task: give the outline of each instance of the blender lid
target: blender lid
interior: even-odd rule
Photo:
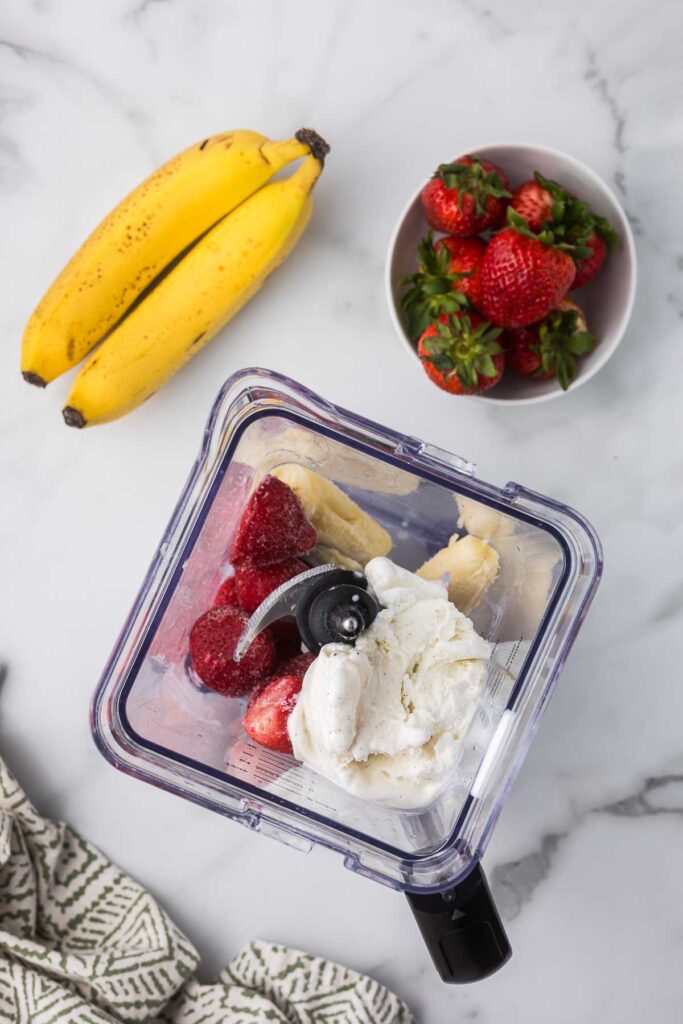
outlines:
[[[425,894],[442,891],[470,873],[482,855],[510,785],[520,767],[558,675],[597,587],[603,562],[599,542],[588,521],[567,506],[511,482],[501,488],[477,479],[471,462],[415,438],[402,435],[335,406],[286,377],[267,370],[245,369],[227,380],[210,413],[201,450],[92,700],[91,725],[98,748],[117,767],[306,851],[319,844],[340,852],[348,868],[398,889]],[[481,606],[470,613],[476,628],[495,645],[485,692],[476,720],[463,741],[463,756],[452,778],[427,808],[405,810],[377,806],[355,798],[286,756],[256,747],[241,731],[241,704],[199,687],[189,664],[187,638],[194,619],[208,608],[222,576],[231,537],[246,500],[260,479],[279,465],[298,462],[333,480],[387,529],[395,542],[393,559],[411,569],[445,545],[453,531],[487,534],[500,557],[500,572]],[[311,570],[310,579],[325,578],[324,566]],[[363,585],[351,572],[345,585]]]

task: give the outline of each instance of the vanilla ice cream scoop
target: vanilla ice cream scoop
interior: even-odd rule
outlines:
[[[440,582],[425,580],[380,556],[369,562],[364,573],[382,609],[370,627],[357,639],[355,647],[326,643],[306,674],[299,697],[288,723],[294,756],[354,795],[391,806],[415,809],[431,802],[461,756],[464,737],[476,711],[485,681],[491,645],[477,634],[469,619],[448,600],[447,588]]]

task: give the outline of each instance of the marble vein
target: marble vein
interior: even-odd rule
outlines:
[[[678,618],[683,612],[683,583],[671,592],[663,596],[651,620],[653,623],[668,622],[669,620]],[[678,315],[683,316],[683,309]]]
[[[69,76],[76,78],[96,91],[106,103],[119,110],[133,127],[140,142],[148,152],[153,166],[160,162],[160,156],[151,144],[148,129],[151,119],[143,104],[135,105],[130,103],[127,93],[123,88],[114,85],[83,65],[52,51],[42,49],[8,38],[0,38],[0,47],[5,48],[24,61],[37,61],[57,69]]]
[[[602,815],[633,819],[652,818],[660,816],[673,816],[683,818],[683,774],[672,773],[647,778],[638,790],[616,801],[593,807],[583,813],[575,815],[565,831],[544,834],[535,848],[521,857],[495,865],[491,874],[491,886],[498,907],[504,920],[514,921],[531,902],[538,888],[549,880],[553,867],[562,845],[590,817]]]
[[[172,0],[140,0],[128,11],[126,16],[134,22],[138,22],[146,12],[151,8],[155,6],[166,4],[174,1]]]
[[[549,876],[555,856],[566,833],[558,834],[551,833],[543,836],[538,848],[518,859],[495,866],[491,876],[492,891],[502,917],[508,921],[514,920],[531,900],[536,890]]]
[[[636,793],[612,804],[606,805],[598,811],[621,817],[630,817],[634,818],[663,815],[683,816],[683,774],[668,774],[647,779],[641,789]]]
[[[587,67],[584,75],[585,79],[592,84],[608,111],[613,124],[613,144],[618,154],[624,154],[627,150],[624,136],[626,131],[627,117],[625,110],[621,108],[615,96],[610,83],[598,64],[597,51],[589,46],[586,51]]]
[[[628,151],[626,139],[627,134],[628,116],[626,108],[619,102],[613,83],[602,68],[597,49],[590,45],[586,45],[585,53],[586,65],[583,77],[594,89],[602,104],[606,109],[612,124],[612,143],[617,159],[617,166],[613,175],[615,185],[625,204],[630,196],[623,159]],[[631,209],[626,206],[626,211],[635,234],[640,234],[642,230],[641,222]]]
[[[476,0],[458,0],[460,6],[469,14],[478,21],[490,37],[494,39],[506,39],[514,34],[514,30],[510,25],[509,20],[504,20],[496,10],[489,4],[483,4]]]

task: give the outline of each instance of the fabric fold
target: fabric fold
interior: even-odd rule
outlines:
[[[199,960],[196,950],[149,893],[67,825],[42,819],[0,758],[0,1024],[224,1024],[405,1024],[414,1022],[406,1005],[382,985],[343,966],[263,940],[252,942],[239,953],[213,984],[202,984],[192,976]]]

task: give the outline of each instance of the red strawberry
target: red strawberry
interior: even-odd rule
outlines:
[[[266,598],[281,585],[311,568],[299,559],[292,558],[285,561],[263,566],[244,564],[237,567],[235,574],[235,586],[237,602],[242,609],[251,615]]]
[[[565,247],[571,254],[577,268],[577,274],[572,286],[576,288],[586,283],[596,275],[608,251],[615,249],[619,239],[608,220],[595,214],[587,203],[578,199],[556,182],[545,178],[536,171],[534,180],[523,183],[514,193],[510,205],[532,231],[538,232],[543,231],[552,236],[552,241]]]
[[[436,244],[437,252],[447,251],[450,258],[450,265],[449,270],[452,275],[467,275],[456,279],[453,288],[463,293],[475,309],[480,309],[482,302],[480,271],[486,249],[486,243],[478,237],[462,238],[448,236],[440,239]]]
[[[245,563],[256,565],[267,565],[309,552],[316,543],[316,532],[307,519],[301,502],[288,486],[269,474],[251,496],[243,513],[232,545],[230,559],[235,566]]]
[[[302,680],[315,658],[313,654],[307,652],[301,653],[299,640],[299,651],[281,661],[271,672],[269,676],[258,682],[250,694],[249,703],[253,702],[258,694],[275,679],[285,676],[291,676]]]
[[[262,745],[281,752],[292,753],[287,730],[287,721],[296,701],[296,696],[301,688],[304,676],[315,659],[313,654],[303,653],[284,663],[278,670],[274,677],[252,693],[243,723],[246,732],[255,740]]]
[[[288,719],[296,703],[297,696],[302,686],[302,679],[294,675],[279,675],[253,695],[249,702],[243,721],[243,729],[254,741],[267,748],[282,753],[292,753],[292,747],[287,728]]]
[[[204,685],[226,696],[240,696],[252,689],[257,680],[267,674],[274,661],[275,653],[273,640],[267,631],[257,635],[241,662],[234,662],[232,657],[238,640],[248,620],[248,615],[233,606],[223,605],[210,609],[195,622],[190,633],[189,646],[194,668]]]
[[[427,376],[442,389],[454,394],[476,394],[493,387],[501,378],[504,367],[504,354],[497,340],[502,331],[475,313],[458,312],[448,315],[442,315],[423,332],[418,345],[418,352]]]
[[[461,237],[476,235],[496,226],[501,222],[505,212],[506,201],[510,194],[507,181],[501,169],[491,162],[468,154],[451,163],[441,164],[422,192],[422,203],[426,219],[430,226],[445,233]]]
[[[589,255],[578,259],[576,263],[577,271],[573,285],[574,289],[585,285],[595,277],[603,263],[608,251],[608,245],[596,231],[586,241],[586,246],[590,251]]]
[[[273,622],[268,628],[275,645],[278,663],[292,659],[300,654],[302,642],[297,625],[294,619],[290,617],[286,617]]]
[[[587,331],[585,317],[579,307],[568,299],[564,299],[558,306],[539,323],[505,332],[503,340],[506,351],[506,366],[518,375],[544,380],[556,377],[563,389],[567,389],[578,373],[577,358],[589,352],[596,343],[594,337]]]
[[[508,330],[504,333],[502,340],[506,354],[506,368],[519,376],[530,377],[540,380],[546,380],[553,376],[552,370],[544,371],[542,365],[537,325],[529,325],[531,326]]]
[[[279,674],[293,676],[302,680],[311,664],[315,661],[315,655],[307,652],[298,655],[287,662],[283,665]]]
[[[552,220],[553,198],[549,190],[535,180],[523,182],[513,193],[510,205],[523,219],[532,231],[542,231],[543,226]]]
[[[408,287],[408,291],[401,297],[401,307],[405,311],[408,331],[412,339],[417,339],[440,314],[452,312],[468,307],[470,301],[474,304],[481,300],[479,272],[486,246],[480,238],[459,239],[452,237],[444,238],[434,243],[433,232],[428,232],[420,242],[417,249],[418,272],[399,281],[401,287]]]
[[[552,244],[545,234],[533,235],[520,217],[511,208],[507,215],[512,226],[494,236],[488,245],[481,270],[481,279],[484,313],[491,322],[502,327],[520,327],[540,320],[561,301],[571,287],[576,271],[573,259],[566,251]]]
[[[235,579],[234,575],[226,578],[219,588],[214,598],[213,607],[224,605],[237,605]]]

